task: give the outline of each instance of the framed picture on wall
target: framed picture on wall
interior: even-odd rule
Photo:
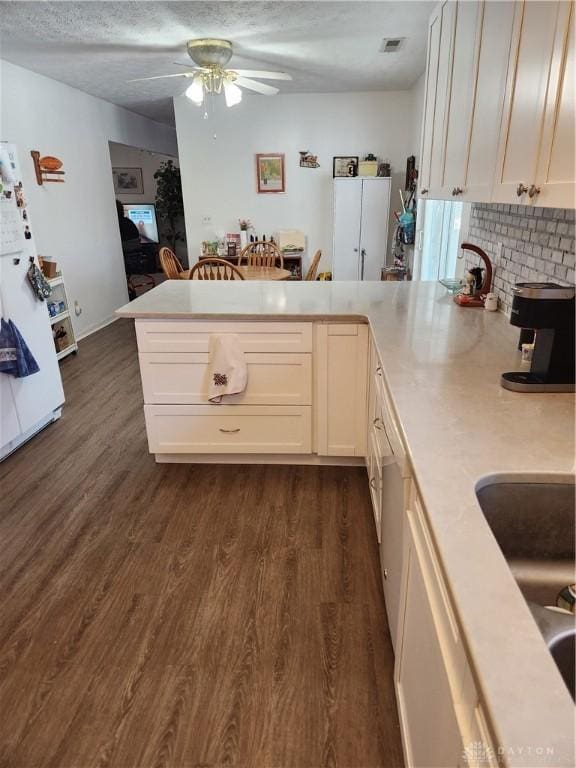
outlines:
[[[285,192],[285,179],[284,154],[274,153],[256,154],[257,188],[258,193],[281,193]]]
[[[127,168],[113,167],[112,169],[114,184],[114,191],[118,194],[144,194],[142,168]]]
[[[333,158],[333,177],[355,177],[358,173],[358,166],[359,158],[356,156],[337,156]]]

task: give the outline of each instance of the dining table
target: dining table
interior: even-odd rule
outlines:
[[[288,280],[292,275],[291,271],[278,267],[244,265],[235,267],[243,276],[245,280],[251,280],[274,281]],[[185,280],[190,279],[190,269],[179,272],[179,279]],[[196,274],[192,279],[198,279]]]

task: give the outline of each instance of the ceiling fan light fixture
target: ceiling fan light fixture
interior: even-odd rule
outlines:
[[[242,99],[242,92],[240,88],[233,83],[228,82],[224,84],[225,99],[227,107],[232,107],[240,103]]]
[[[186,97],[190,99],[196,106],[201,106],[204,100],[204,90],[203,83],[201,78],[195,77],[192,82],[190,86],[186,89],[185,93]]]

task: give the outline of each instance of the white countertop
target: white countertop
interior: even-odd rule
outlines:
[[[519,331],[500,313],[456,306],[443,288],[436,283],[352,282],[200,282],[168,281],[117,311],[122,317],[229,320],[331,320],[368,321],[382,361],[387,382],[428,518],[484,703],[510,766],[574,766],[574,708],[570,697],[477,503],[474,488],[479,478],[494,473],[574,473],[574,396],[569,394],[529,394],[512,392],[499,387],[500,373],[520,369],[520,356],[516,349]]]

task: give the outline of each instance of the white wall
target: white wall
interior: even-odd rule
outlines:
[[[393,170],[393,205],[397,206],[397,189],[404,184],[406,158],[414,149],[411,143],[411,94],[404,92],[341,94],[290,94],[271,97],[245,96],[241,104],[227,110],[222,99],[217,99],[215,114],[208,120],[203,120],[203,111],[183,96],[175,98],[176,124],[186,217],[188,249],[191,261],[198,255],[201,241],[220,233],[238,231],[238,217],[250,218],[258,233],[271,234],[280,229],[302,229],[308,237],[308,258],[319,248],[323,250],[322,269],[330,268],[332,247],[332,158],[336,155],[364,155],[370,152],[391,162]],[[285,152],[286,174],[286,194],[256,194],[255,153]],[[319,156],[319,169],[299,168],[299,150],[307,150]],[[203,217],[212,217],[211,225],[202,225]]]
[[[1,103],[0,139],[17,143],[35,240],[40,254],[51,256],[58,261],[63,270],[70,302],[79,301],[83,311],[79,317],[72,317],[76,335],[83,335],[101,326],[113,317],[113,311],[128,300],[115,205],[108,141],[114,141],[173,155],[177,153],[175,134],[171,127],[159,124],[60,83],[0,60]],[[30,154],[32,149],[59,157],[63,162],[65,183],[37,186]]]

